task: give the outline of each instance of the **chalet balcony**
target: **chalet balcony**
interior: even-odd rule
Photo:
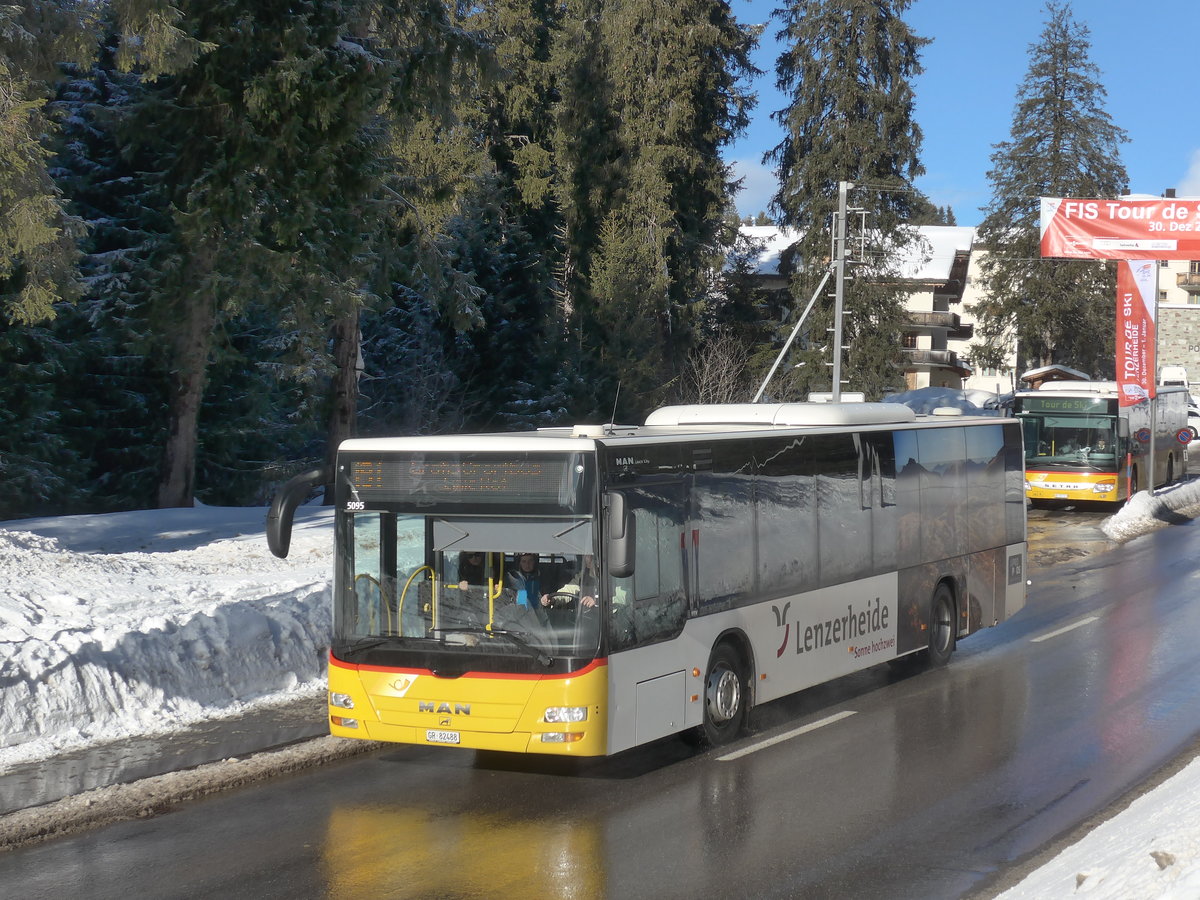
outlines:
[[[1200,293],[1200,272],[1187,272],[1185,273],[1177,273],[1177,287],[1190,294],[1195,294]]]
[[[947,329],[951,330],[959,328],[960,324],[959,314],[945,311],[909,311],[908,316],[911,327],[926,329]]]
[[[952,369],[964,375],[969,374],[970,370],[969,364],[959,361],[955,351],[945,350],[911,349],[905,348],[903,351],[906,369]]]

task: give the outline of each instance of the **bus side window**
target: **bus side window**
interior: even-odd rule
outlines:
[[[636,568],[632,576],[611,579],[613,599],[610,633],[611,649],[618,650],[651,643],[678,635],[683,627],[687,613],[680,548],[682,493],[680,485],[665,484],[645,487],[641,490],[625,489],[624,493],[635,519]]]
[[[891,433],[874,433],[861,435],[861,448],[862,458],[869,462],[869,482],[864,481],[863,491],[869,490],[872,500],[870,518],[873,563],[872,572],[881,573],[896,569],[899,522],[896,492],[895,451]]]
[[[814,478],[808,473],[811,435],[765,442],[758,444],[756,483],[756,535],[759,590],[765,595],[774,596],[813,589],[817,584],[818,556],[816,490]]]
[[[995,509],[1003,508],[1007,486],[1005,481],[1006,463],[1003,427],[999,424],[966,429],[967,448],[967,501],[965,508],[969,546],[975,548],[1000,546],[1006,543],[1006,521],[993,513]]]
[[[818,561],[820,585],[828,585],[852,580],[864,570],[863,560],[873,559],[870,507],[864,508],[860,477],[860,455],[852,434],[818,435],[812,442],[811,466],[814,473],[817,497],[819,554]]]
[[[690,564],[695,575],[694,599],[701,614],[734,607],[753,596],[755,587],[755,560],[754,459],[752,445],[741,441],[716,442],[706,453],[696,453],[690,509],[691,519],[687,549],[693,558]]]
[[[967,486],[963,461],[966,457],[966,442],[964,429],[960,427],[924,429],[918,433],[918,444],[922,469],[921,480],[921,543],[924,561],[960,555],[967,550]]]

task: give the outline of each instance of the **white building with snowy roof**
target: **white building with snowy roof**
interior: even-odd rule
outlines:
[[[1003,393],[1015,389],[1016,349],[1015,339],[1002,368],[980,368],[972,363],[976,320],[970,308],[979,298],[978,253],[975,249],[975,228],[962,226],[917,226],[921,239],[901,249],[897,267],[902,284],[906,287],[910,326],[903,336],[905,388],[943,387]],[[787,290],[787,279],[779,270],[787,250],[797,241],[796,231],[774,226],[741,226],[741,233],[759,246],[755,269],[763,291],[781,293]]]

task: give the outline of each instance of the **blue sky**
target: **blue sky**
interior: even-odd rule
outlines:
[[[995,143],[1008,139],[1017,89],[1029,66],[1029,45],[1038,42],[1046,19],[1044,0],[915,0],[903,18],[917,34],[934,40],[921,51],[924,73],[915,80],[916,120],[924,135],[921,158],[927,172],[916,183],[938,206],[950,204],[960,225],[977,225],[982,217],[979,209],[990,200],[990,185],[986,177]],[[1119,151],[1130,177],[1130,192],[1157,195],[1174,186],[1180,195],[1200,195],[1200,108],[1196,102],[1200,63],[1193,50],[1200,27],[1200,3],[1195,0],[1150,0],[1140,3],[1121,3],[1114,0],[1075,0],[1074,17],[1090,29],[1091,55],[1107,93],[1106,111],[1131,139]],[[765,210],[777,184],[773,173],[761,163],[762,154],[777,144],[782,134],[770,114],[785,105],[774,83],[778,22],[767,18],[779,4],[774,0],[730,0],[735,15],[745,23],[768,23],[754,61],[764,72],[754,86],[759,98],[748,133],[723,154],[746,179],[737,206],[743,216]]]

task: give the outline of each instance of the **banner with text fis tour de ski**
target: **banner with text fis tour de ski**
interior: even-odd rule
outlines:
[[[1116,376],[1119,392],[1118,401],[1121,406],[1134,406],[1155,396],[1156,348],[1156,321],[1157,262],[1152,260],[1118,260],[1117,267]]]
[[[1042,197],[1040,201],[1041,256],[1080,259],[1141,259],[1145,260],[1200,259],[1200,199],[1153,198],[1149,199],[1071,199]]]
[[[1092,199],[1041,198],[1041,256],[1074,259],[1117,259],[1116,375],[1120,406],[1133,406],[1155,396],[1156,350],[1157,260],[1200,258],[1200,200],[1168,198],[1106,200]]]

